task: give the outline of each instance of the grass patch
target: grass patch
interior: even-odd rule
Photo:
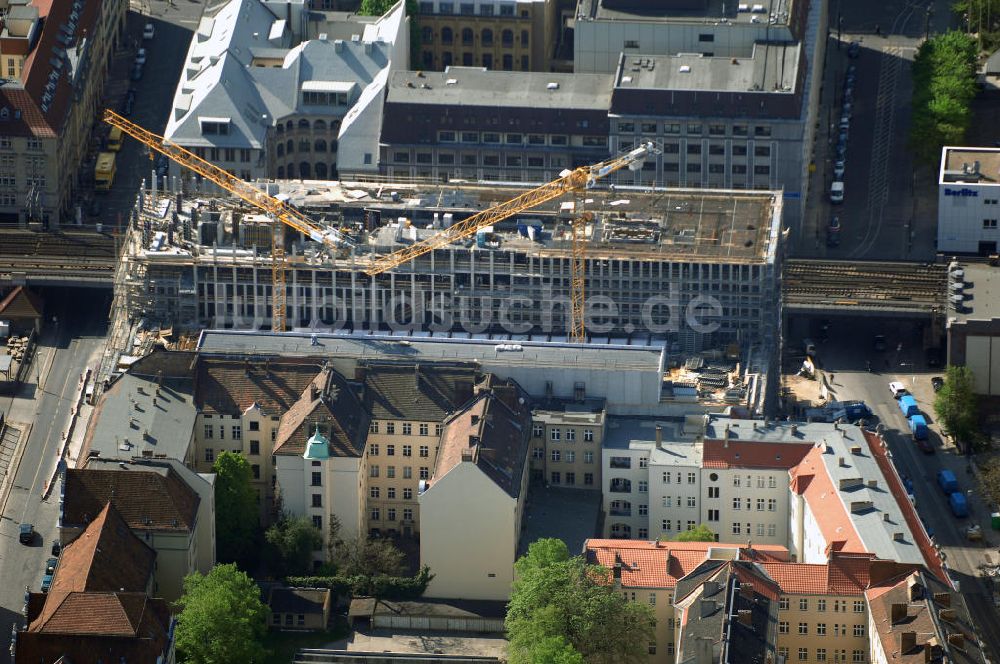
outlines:
[[[293,660],[296,651],[301,648],[317,648],[334,641],[344,638],[348,632],[346,623],[338,621],[334,628],[326,631],[316,632],[291,632],[269,631],[264,640],[264,645],[269,653],[263,664],[290,664]]]

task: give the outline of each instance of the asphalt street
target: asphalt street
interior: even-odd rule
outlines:
[[[884,425],[893,460],[900,474],[913,480],[918,512],[946,556],[946,561],[963,594],[969,602],[982,636],[995,654],[1000,654],[1000,618],[988,590],[978,578],[979,566],[987,562],[987,555],[996,563],[1000,533],[988,529],[989,508],[980,500],[974,477],[968,470],[968,459],[942,438],[933,410],[934,393],[930,383],[931,377],[942,375],[942,370],[928,369],[923,346],[923,330],[919,322],[887,321],[872,319],[831,318],[826,341],[819,344],[819,361],[827,375],[833,375],[832,387],[838,400],[861,399],[869,405],[877,422]],[[935,454],[925,454],[914,445],[906,421],[888,387],[890,381],[900,381],[914,395],[930,425]],[[971,516],[965,520],[955,518],[936,482],[936,473],[943,468],[952,469],[964,490],[973,489],[970,496]],[[815,320],[809,327],[801,319],[790,331],[788,346],[797,348],[806,335],[818,340]],[[983,544],[966,541],[965,528],[972,523],[983,523],[985,539]],[[874,348],[875,334],[885,334],[888,350],[879,353]],[[867,371],[866,362],[872,362],[872,372]]]
[[[31,372],[31,381],[49,365],[48,371],[41,376],[41,386],[27,385],[16,399],[5,398],[0,405],[15,422],[33,418],[33,424],[23,452],[8,496],[0,496],[0,506],[5,503],[0,524],[0,568],[3,581],[0,585],[0,634],[9,635],[13,624],[20,622],[26,584],[33,592],[38,590],[52,540],[56,538],[58,513],[58,491],[42,501],[43,490],[55,467],[62,433],[70,418],[70,410],[80,374],[95,351],[103,346],[106,327],[104,320],[106,294],[77,291],[74,297],[48,307],[47,316],[57,316],[58,324],[49,323],[42,336],[39,368]],[[29,546],[18,543],[19,523],[32,523],[36,530],[35,542]]]

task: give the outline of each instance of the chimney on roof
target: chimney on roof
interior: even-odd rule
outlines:
[[[938,593],[934,593],[933,598],[935,603],[939,604],[944,607],[951,607],[951,594],[948,592],[940,592]]]
[[[893,541],[897,542],[901,542],[905,541],[905,535],[902,531],[898,531],[893,533]]]
[[[910,631],[898,633],[899,649],[900,654],[907,654],[916,648],[916,632]]]
[[[158,370],[156,374],[156,382],[158,387],[162,386],[163,375],[162,370]]]
[[[924,595],[924,586],[919,581],[915,574],[909,577],[907,585],[908,585],[908,592],[910,601],[917,601],[923,599]]]
[[[794,436],[798,435],[797,434],[797,424],[792,423],[791,428],[791,434]]]
[[[956,619],[956,610],[952,608],[943,608],[939,610],[938,614],[941,620],[950,623],[954,623]]]
[[[662,426],[658,424],[655,427],[655,440],[657,449],[663,449],[663,445]]]
[[[860,456],[862,452],[862,449],[860,445],[854,445],[856,446],[851,446],[850,450],[851,454],[856,456]]]
[[[949,633],[948,636],[948,643],[952,646],[961,651],[965,651],[965,638],[963,633]]]
[[[907,615],[907,603],[897,602],[896,603],[892,603],[890,613],[890,624],[894,625],[899,623],[906,619]]]
[[[709,617],[716,612],[717,608],[718,608],[717,603],[714,599],[702,599],[699,604],[700,608],[700,618],[704,619]]]
[[[461,451],[461,462],[473,462],[473,449],[468,448]]]
[[[471,424],[473,425],[477,425],[479,424],[480,416],[477,414],[472,414],[471,417]]]

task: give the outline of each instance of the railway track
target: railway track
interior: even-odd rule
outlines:
[[[847,309],[930,313],[943,311],[946,299],[947,267],[942,264],[895,263],[881,262],[788,260],[784,267],[782,289],[783,304],[786,309]]]

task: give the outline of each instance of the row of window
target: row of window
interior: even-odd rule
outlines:
[[[376,443],[368,445],[368,456],[380,456],[380,445]],[[417,448],[420,458],[429,458],[429,446],[421,445]],[[412,457],[412,445],[405,444],[401,446],[401,452],[403,457]],[[396,448],[395,444],[386,444],[386,456],[395,456]],[[421,425],[422,428],[427,425]]]
[[[662,162],[662,169],[664,173],[680,173],[680,164],[676,162]],[[746,164],[732,164],[730,170],[733,175],[742,175],[748,173],[748,168]],[[721,174],[725,173],[725,164],[719,163],[717,164],[709,164],[707,172],[713,174]],[[770,175],[770,165],[754,165],[752,172],[756,175]],[[702,163],[686,163],[685,172],[690,173],[702,173]],[[657,166],[656,162],[650,161],[643,164],[643,170],[655,171]]]
[[[408,436],[413,435],[413,425],[409,422],[403,422],[400,427],[401,435]],[[384,429],[385,435],[395,435],[397,431],[395,422],[386,422]],[[418,434],[421,436],[429,436],[429,425],[421,422],[418,426]],[[381,426],[379,421],[371,421],[369,432],[377,434],[380,433]],[[441,435],[442,429],[442,424],[434,424],[434,434],[436,437]],[[370,453],[378,456],[378,448],[376,444],[374,452]],[[389,455],[393,455],[390,451]],[[422,454],[421,456],[427,456]]]
[[[695,508],[697,505],[697,499],[693,496],[688,496],[685,498],[677,495],[675,502],[672,496],[662,496],[662,507],[669,508],[675,507],[680,508],[685,506],[689,508]]]
[[[442,143],[497,144],[541,146],[565,146],[569,144],[570,140],[569,136],[562,134],[534,134],[486,132],[442,130],[438,132],[438,142]],[[605,137],[584,137],[589,139],[604,141],[599,145],[593,147],[605,147],[607,143]],[[587,128],[590,123],[586,120],[581,120],[576,124],[581,128]]]
[[[765,531],[767,537],[776,537],[776,524],[772,523],[768,524],[758,523],[756,526],[756,532],[757,536],[765,536]],[[737,535],[745,534],[752,535],[754,531],[753,524],[748,523],[744,524],[737,522],[732,522],[732,534]],[[713,520],[713,510],[709,510],[709,521],[718,521],[718,513],[716,512]]]
[[[299,139],[297,152],[302,153],[316,152],[317,153],[326,153],[328,150],[328,142],[324,139],[317,139],[313,142],[308,139]],[[284,143],[277,143],[275,150],[278,157],[284,156],[286,153],[290,155],[296,151],[294,142],[291,138]],[[329,151],[333,152],[337,151],[338,144],[336,140],[332,140],[329,144]],[[249,153],[249,150],[244,151]]]
[[[381,499],[381,489],[377,486],[372,486],[369,490],[370,498],[375,499]],[[402,491],[402,500],[413,500],[413,489],[409,487],[405,487]],[[386,498],[390,500],[395,500],[397,497],[396,487],[386,487]]]
[[[436,59],[433,51],[422,51],[422,65],[426,70],[444,69],[455,64],[457,59],[451,52],[442,52],[440,67],[436,66]],[[503,54],[500,60],[502,71],[513,71],[514,67],[513,54]],[[461,57],[461,66],[476,66],[476,58],[473,52],[462,52]],[[494,69],[493,55],[489,53],[482,53],[478,64],[488,69]],[[520,59],[520,71],[530,71],[530,56],[522,55]]]
[[[251,150],[248,148],[219,148],[213,147],[209,148],[201,147],[188,148],[199,157],[214,162],[221,161],[232,162],[236,162],[237,150],[239,153],[239,161],[243,163],[249,163],[251,160]],[[220,155],[225,158],[220,160]]]
[[[477,35],[473,29],[469,27],[458,29],[459,40],[462,45],[473,45],[477,40],[481,46],[490,47],[497,41],[505,48],[512,48],[515,42],[513,30],[504,29],[500,32],[499,40],[495,40],[494,30],[490,28],[483,28]],[[456,40],[456,29],[446,26],[440,29],[440,40],[442,45],[453,45]],[[421,43],[429,45],[434,43],[436,36],[434,30],[428,26],[424,26],[421,31]],[[520,34],[520,46],[527,48],[530,44],[530,34],[528,30],[522,30]]]
[[[852,653],[851,661],[855,663],[862,663],[867,661],[867,656],[863,650],[855,649]],[[832,650],[832,661],[841,662],[847,662],[847,650]],[[815,654],[815,661],[820,662],[827,662],[827,649],[823,648],[817,648]],[[799,662],[809,661],[809,648],[798,648],[797,659]],[[784,659],[780,661],[789,661],[789,649],[783,646],[778,648],[778,653],[779,657]]]
[[[564,440],[571,442],[576,441],[577,430],[572,428],[563,429],[556,427],[550,428],[550,440],[555,441]],[[544,436],[544,426],[540,424],[534,424],[532,432],[533,437],[540,438]],[[583,438],[584,442],[594,442],[594,429],[583,429]]]
[[[552,471],[549,476],[549,482],[554,485],[569,486],[577,486],[576,472],[570,472],[562,473],[558,471]],[[594,486],[594,473],[583,473],[583,486]],[[534,473],[535,477],[540,479],[544,476],[542,470],[536,470]]]
[[[393,465],[386,466],[385,477],[391,479],[396,478],[396,467]],[[380,467],[377,465],[371,465],[369,468],[369,477],[376,478],[380,476]],[[429,479],[429,467],[421,466],[419,469],[419,479],[424,480]],[[412,478],[412,466],[402,466],[402,475],[403,479],[408,479]]]
[[[637,123],[632,121],[618,121],[617,128],[618,133],[636,133],[637,127],[640,134],[657,134],[662,125],[662,134],[682,134],[682,128],[686,129],[686,135],[703,135],[705,127],[702,123],[688,123],[685,128],[681,123],[665,122],[661,123],[654,121],[645,121]],[[727,136],[727,125],[719,123],[707,124],[707,134],[711,136]],[[750,135],[749,127],[745,125],[733,125],[729,128],[729,135],[737,137],[746,137]],[[765,138],[772,135],[772,127],[761,125],[753,126],[753,136]]]
[[[770,512],[775,512],[777,507],[777,499],[773,499],[756,498],[756,511],[760,512],[765,511],[765,503],[766,505],[766,510]],[[747,498],[743,499],[735,497],[732,500],[732,510],[739,511],[745,506],[745,511],[751,511],[752,503],[752,498]]]
[[[574,463],[576,460],[576,452],[572,450],[567,450],[551,449],[549,457],[551,462],[557,462],[564,461],[567,463]],[[533,459],[540,460],[545,458],[545,452],[544,448],[533,448],[532,455]],[[594,453],[586,450],[583,457],[585,463],[590,464],[594,463]]]
[[[726,154],[726,145],[718,143],[710,143],[708,146],[708,155],[714,155],[721,156]],[[746,144],[734,144],[730,146],[730,153],[734,156],[745,156],[749,153]],[[688,155],[702,155],[702,144],[697,142],[689,142],[686,146],[685,150]],[[761,157],[769,157],[771,154],[771,149],[769,145],[756,145],[753,150],[754,156]],[[664,154],[680,154],[680,145],[677,143],[665,143],[662,148]],[[632,149],[633,145],[630,143],[622,143],[619,148],[620,151],[626,151]]]
[[[396,508],[387,508],[385,511],[386,521],[397,521],[397,512]],[[381,508],[377,507],[370,508],[370,519],[374,521],[381,521]],[[413,521],[413,512],[412,508],[404,508],[402,511],[402,519],[405,521]]]
[[[277,123],[275,126],[276,133],[281,134],[286,131],[290,132],[296,129],[305,130],[313,129],[315,131],[326,131],[328,127],[332,130],[338,130],[341,124],[339,119],[327,121],[323,119],[310,120],[302,118],[297,121],[292,120],[288,120],[284,123]]]
[[[839,624],[833,623],[832,636],[848,636],[848,626],[843,624]],[[864,637],[866,632],[866,627],[864,623],[857,623],[853,625],[852,633],[854,637]],[[816,623],[814,632],[816,636],[828,636],[827,623]],[[805,622],[799,622],[798,626],[797,635],[810,635],[809,624]],[[779,634],[789,634],[789,623],[786,621],[779,621],[778,625],[779,629]]]
[[[615,478],[610,481],[609,488],[609,492],[622,493],[630,493],[632,490],[632,484],[631,480],[620,478]],[[639,493],[648,493],[648,482],[644,480],[639,480],[637,483]]]
[[[420,14],[434,14],[451,15],[455,14],[455,3],[451,0],[443,0],[437,3],[437,9],[435,13],[435,2],[431,0],[421,0],[418,6]],[[496,5],[489,3],[480,3],[479,12],[480,16],[492,16],[496,15],[511,17],[515,15],[515,2],[501,2]],[[463,15],[475,15],[475,3],[467,2],[459,2],[459,13]],[[520,16],[527,17],[529,12],[523,9]]]
[[[470,154],[462,154],[460,158],[462,166],[500,166],[500,156],[496,154],[486,154],[472,153]],[[520,168],[525,165],[530,168],[545,168],[545,156],[530,156],[524,159],[519,155],[507,155],[505,161],[507,166]],[[437,153],[436,160],[439,165],[455,165],[455,155],[451,153]],[[549,155],[549,164],[550,168],[562,168],[565,164],[564,159],[556,155]],[[398,159],[405,155],[406,164],[409,159],[409,154],[404,152],[396,152],[393,156]],[[425,153],[418,153],[418,159],[423,159]],[[426,158],[431,158],[430,153],[426,153]]]
[[[833,612],[848,612],[848,600],[833,600]],[[854,600],[853,605],[853,613],[865,613],[865,602],[862,600]],[[824,613],[827,609],[827,600],[819,597],[816,601],[816,611]],[[798,609],[801,611],[809,611],[809,598],[799,598],[798,603]],[[779,610],[786,611],[790,609],[790,601],[788,597],[782,597],[779,601]]]

